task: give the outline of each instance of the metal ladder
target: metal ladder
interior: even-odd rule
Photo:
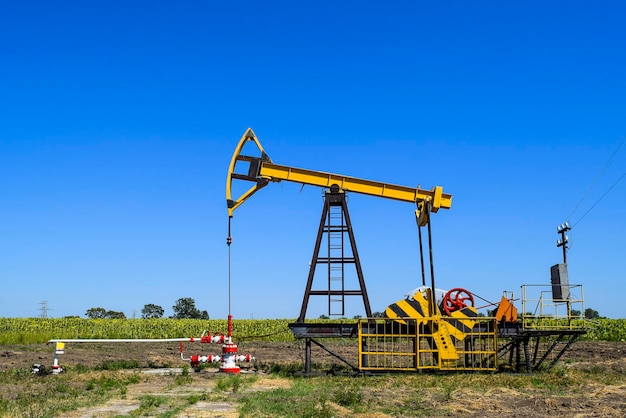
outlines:
[[[329,316],[341,316],[345,315],[345,263],[354,263],[354,257],[346,258],[345,255],[344,238],[348,231],[341,206],[330,206],[328,213],[325,231],[327,235],[327,250],[328,290],[328,310]]]
[[[310,296],[326,296],[328,304],[328,315],[339,316],[345,316],[345,296],[361,296],[364,304],[366,317],[371,317],[371,311],[352,227],[346,201],[346,197],[344,192],[335,191],[331,190],[326,192],[323,209],[303,300],[301,311],[297,323],[303,323],[305,316]],[[317,264],[327,264],[327,279],[324,283],[325,289],[312,289]],[[346,264],[354,264],[358,281],[358,289],[345,289],[345,268]],[[321,249],[324,238],[326,234],[326,255]]]

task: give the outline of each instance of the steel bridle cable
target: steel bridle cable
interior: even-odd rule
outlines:
[[[229,245],[228,248],[228,315],[231,315],[231,250]]]
[[[228,253],[228,274],[227,272],[228,278],[228,315],[231,316],[231,245],[232,241],[231,232],[231,218],[229,215],[228,222],[228,235],[227,239]]]

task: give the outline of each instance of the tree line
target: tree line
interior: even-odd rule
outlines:
[[[194,299],[189,297],[185,297],[177,300],[175,304],[172,308],[174,313],[170,318],[179,319],[209,319],[208,311],[196,308]],[[95,307],[87,310],[85,314],[88,318],[95,319],[126,319],[126,315],[122,312],[107,310],[101,307]],[[164,309],[160,306],[155,304],[146,304],[141,311],[143,319],[162,318],[164,314]]]

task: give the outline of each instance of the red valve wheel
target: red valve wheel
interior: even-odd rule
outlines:
[[[442,302],[444,310],[448,316],[453,312],[464,308],[470,306],[474,307],[474,299],[472,294],[468,291],[462,288],[455,288],[448,291],[445,295]]]

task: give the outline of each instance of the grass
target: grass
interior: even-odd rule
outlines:
[[[130,399],[139,405],[127,416],[140,416],[175,417],[187,408],[201,401],[230,402],[237,406],[240,416],[277,417],[347,417],[360,414],[386,414],[392,416],[458,416],[482,410],[484,402],[503,404],[537,398],[562,398],[568,400],[584,395],[585,389],[602,383],[619,388],[624,386],[626,372],[598,367],[580,368],[566,365],[548,371],[531,374],[445,374],[361,376],[283,377],[280,370],[271,376],[246,375],[192,374],[177,376],[147,376],[116,370],[93,370],[50,376],[36,377],[19,370],[0,372],[0,417],[55,417],[80,408],[103,404],[110,399]],[[151,394],[131,392],[132,384],[146,383],[154,385]],[[160,392],[177,394],[166,396]],[[199,392],[198,387],[206,388]]]
[[[301,363],[265,364],[258,368],[268,374],[248,374],[230,375],[205,371],[195,374],[186,366],[181,375],[147,376],[136,372],[139,363],[125,360],[104,362],[95,367],[74,365],[61,375],[33,376],[28,369],[15,369],[0,372],[0,417],[57,417],[82,408],[101,405],[112,399],[133,403],[134,410],[123,416],[151,416],[166,418],[188,413],[187,409],[199,403],[219,402],[233,405],[241,416],[278,417],[349,417],[361,414],[400,416],[453,416],[478,415],[487,404],[511,412],[522,415],[535,407],[548,408],[552,404],[575,405],[579,408],[592,411],[597,416],[611,416],[610,407],[619,414],[624,412],[623,400],[626,395],[626,364],[618,359],[610,362],[582,363],[571,360],[560,362],[549,371],[541,371],[531,374],[489,373],[447,373],[362,376],[325,376],[305,378],[295,376],[303,368]],[[573,415],[579,409],[569,409],[562,416]],[[594,405],[606,405],[606,411]]]
[[[139,377],[135,374],[122,375],[110,372],[76,372],[71,375],[43,376],[34,376],[27,372],[20,370],[11,370],[0,373],[0,390],[2,394],[0,399],[0,416],[21,418],[22,417],[52,417],[61,415],[65,412],[75,410],[81,407],[99,404],[113,397],[122,395],[128,385],[139,382]]]
[[[319,417],[321,418],[333,416],[333,411],[328,402],[328,388],[324,385],[320,385],[319,379],[300,379],[295,380],[292,386],[288,388],[279,388],[269,391],[255,393],[243,396],[239,399],[241,403],[240,412],[242,416],[275,417]]]
[[[530,375],[522,374],[443,374],[421,375],[393,375],[366,377],[335,377],[289,378],[290,386],[261,392],[243,393],[239,398],[241,416],[269,416],[300,417],[350,416],[363,413],[379,413],[394,416],[460,416],[481,411],[485,402],[510,404],[528,399],[579,398],[587,387],[594,387],[603,382],[611,382],[617,390],[624,390],[624,372],[599,369],[586,371],[570,368],[555,368],[548,372],[541,372]]]
[[[235,393],[239,392],[243,389],[248,387],[252,385],[258,378],[254,375],[246,376],[245,377],[239,374],[232,375],[227,375],[218,378],[215,388],[216,392],[228,392]]]
[[[60,375],[33,376],[28,371],[16,370],[0,372],[0,417],[23,418],[48,418],[61,416],[70,411],[101,405],[112,399],[127,399],[139,401],[139,405],[128,416],[157,416],[161,418],[174,417],[187,407],[210,397],[207,392],[188,394],[183,391],[181,396],[165,396],[150,394],[129,396],[129,387],[138,383],[154,381],[157,385],[165,380],[170,382],[164,389],[189,386],[195,382],[191,376],[154,376],[148,377],[126,371],[94,369],[82,372],[65,373]],[[242,381],[237,387],[246,387],[247,383]]]
[[[108,361],[103,361],[100,365],[96,367],[96,370],[109,370],[113,371],[117,370],[134,369],[139,369],[140,365],[139,361],[135,360],[110,360]]]
[[[154,416],[154,414],[158,409],[161,406],[168,403],[168,399],[164,396],[144,395],[139,398],[140,402],[140,406],[136,409],[131,412],[130,416]]]

